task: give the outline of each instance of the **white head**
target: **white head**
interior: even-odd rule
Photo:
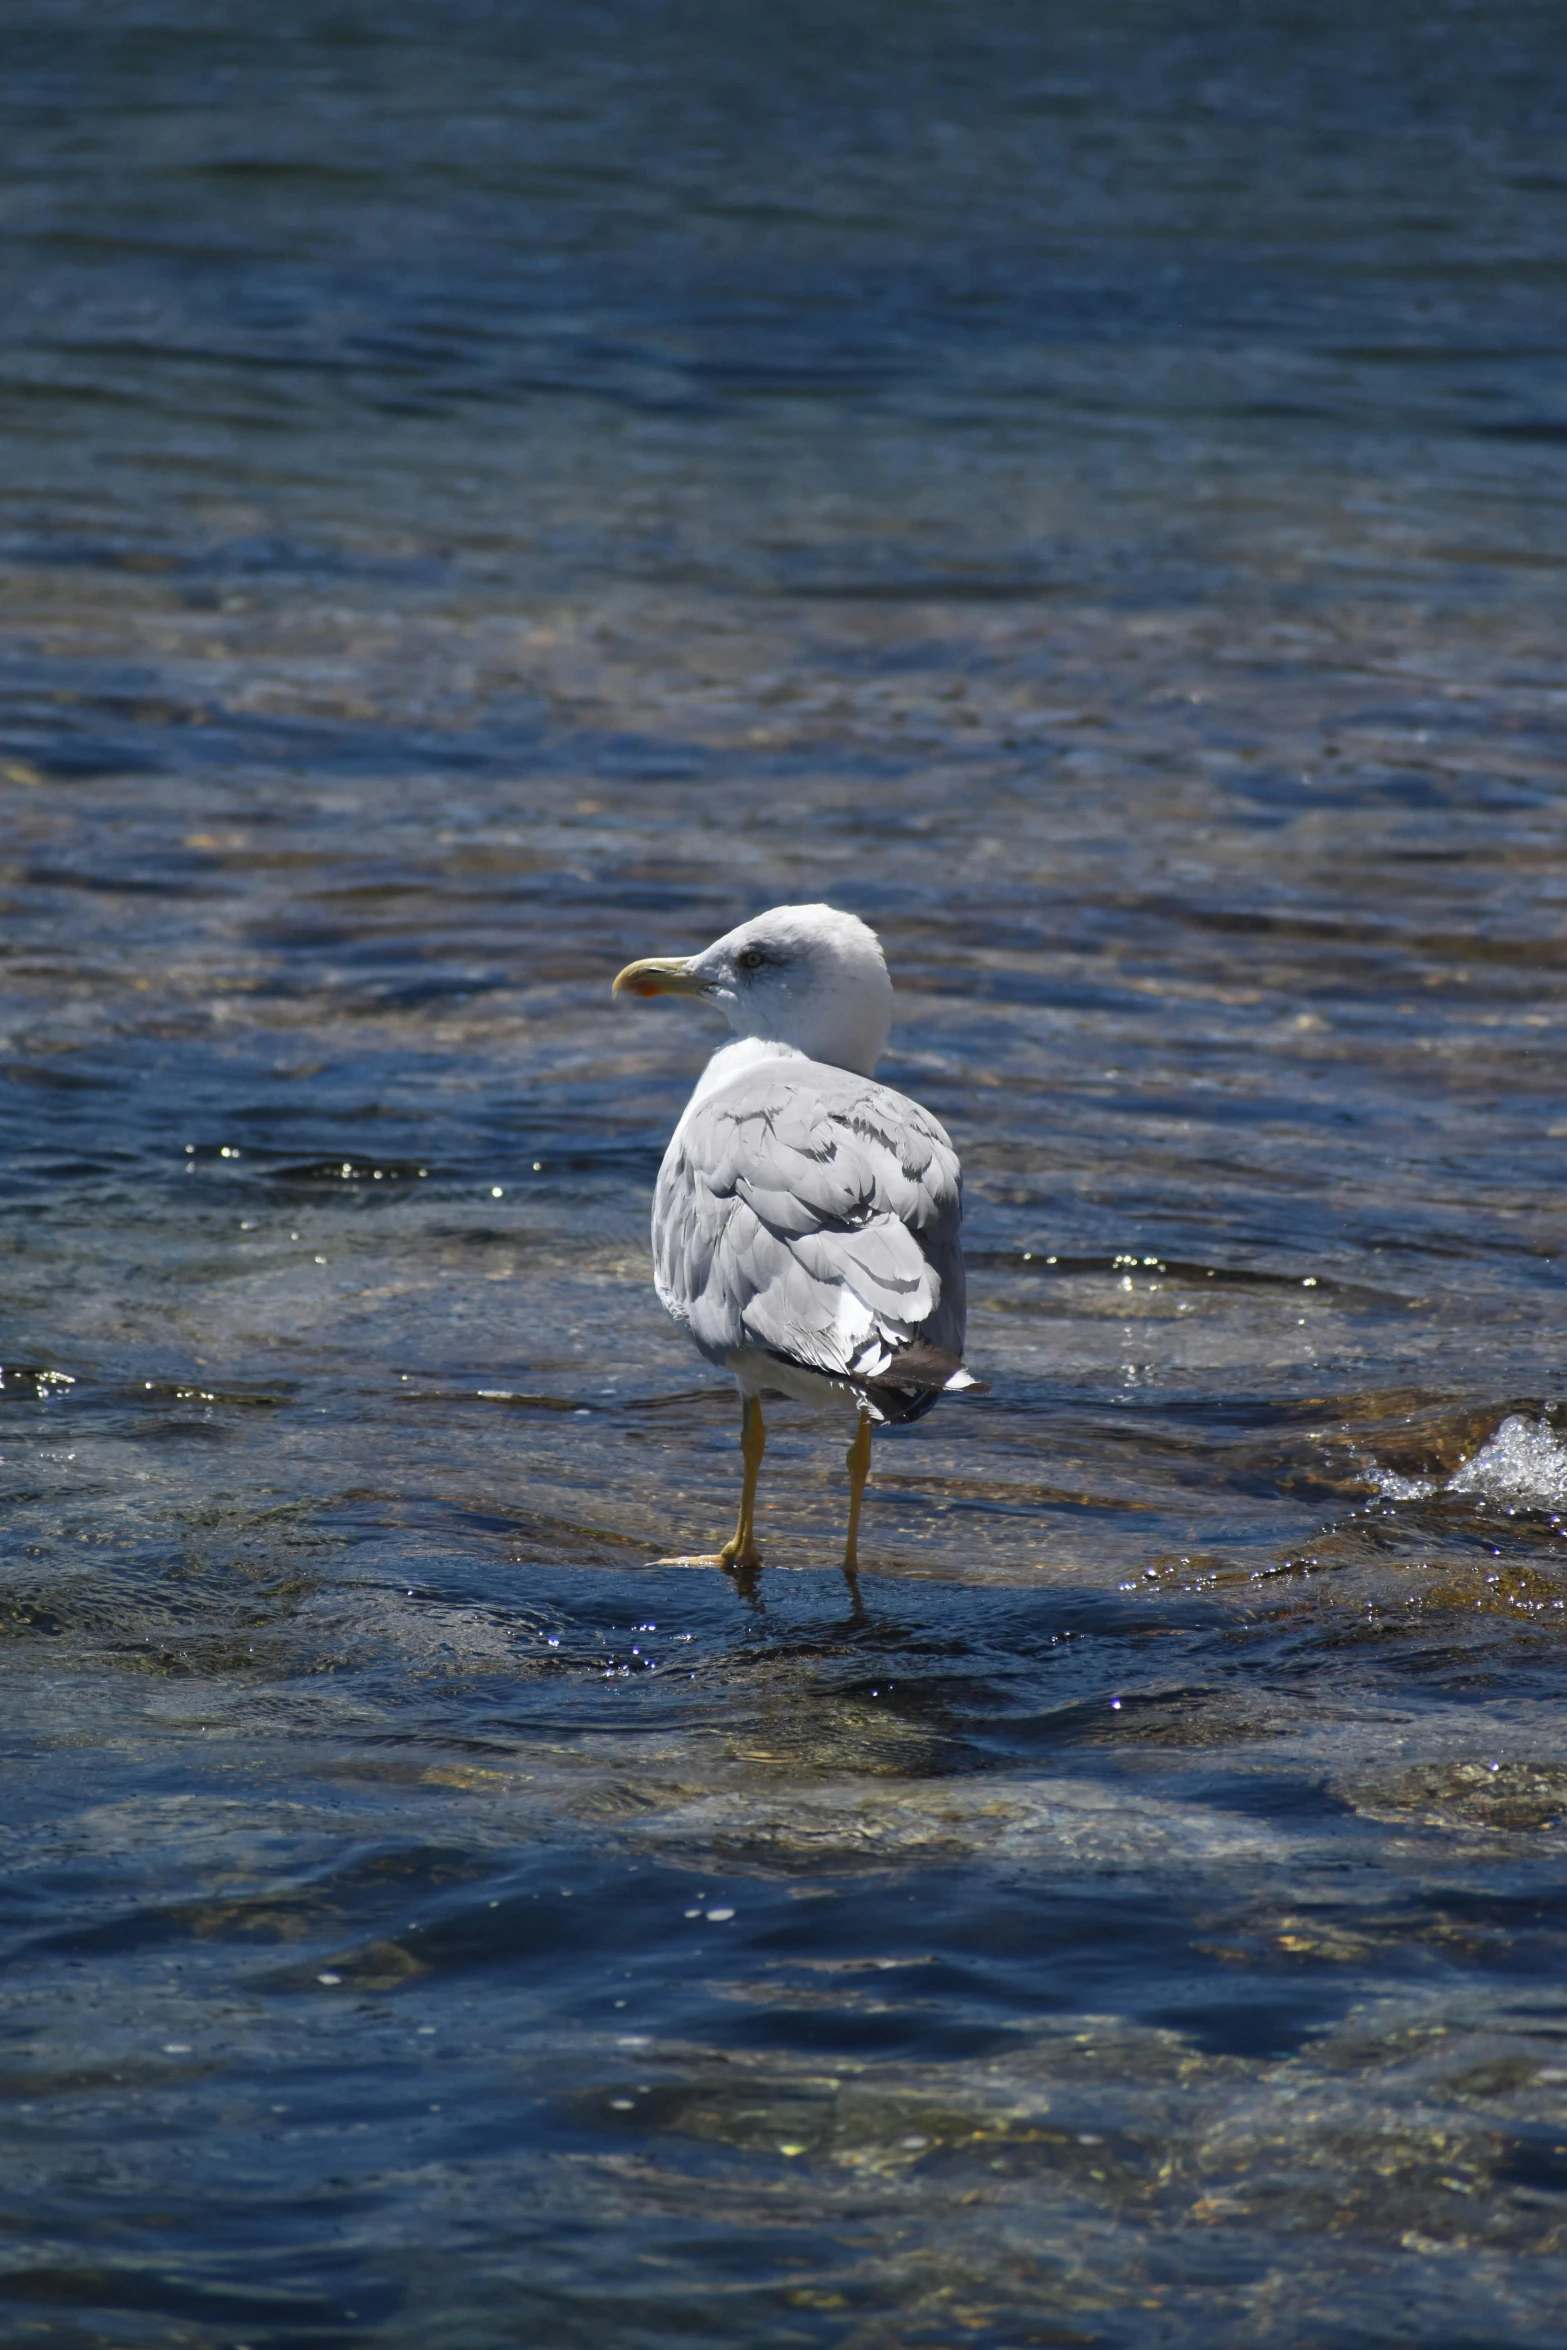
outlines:
[[[702,953],[689,958],[646,959],[627,966],[614,981],[614,993],[697,995],[721,1007],[736,1035],[787,1044],[814,1059],[870,1076],[886,1042],[892,1019],[892,987],[876,933],[856,917],[823,904],[776,907],[729,932]]]

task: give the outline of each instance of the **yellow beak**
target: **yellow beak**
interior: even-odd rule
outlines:
[[[697,996],[703,995],[705,983],[692,972],[688,957],[647,958],[632,962],[620,971],[613,983],[612,994],[617,995],[628,993],[646,998],[662,994]]]

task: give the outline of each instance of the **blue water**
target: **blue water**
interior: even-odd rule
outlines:
[[[15,12],[4,31],[0,490],[2,1743],[0,2333],[72,2348],[723,2344],[857,2350],[1555,2345],[1567,2275],[1564,1107],[1564,26],[1551,6],[796,8],[52,5]],[[739,1482],[735,1402],[652,1299],[645,1222],[658,1155],[712,1036],[699,1008],[610,1001],[623,961],[693,948],[764,905],[825,895],[878,925],[901,995],[887,1075],[946,1122],[966,1162],[974,1395],[877,1442],[858,1603],[840,1578],[843,1431],[779,1406],[763,1473],[759,1587],[655,1562],[726,1534]]]

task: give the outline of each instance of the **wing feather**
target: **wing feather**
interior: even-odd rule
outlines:
[[[960,1360],[964,1333],[960,1169],[950,1142],[939,1123],[916,1102],[852,1073],[792,1057],[755,1066],[693,1103],[675,1134],[660,1172],[653,1217],[655,1276],[660,1299],[712,1360],[749,1345],[834,1377],[866,1379],[915,1346]]]

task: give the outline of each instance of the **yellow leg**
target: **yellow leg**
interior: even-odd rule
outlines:
[[[744,1595],[754,1596],[751,1586],[763,1562],[754,1534],[754,1513],[758,1475],[765,1448],[765,1432],[758,1398],[748,1397],[744,1401],[741,1444],[744,1463],[742,1494],[738,1523],[734,1537],[716,1554],[675,1556],[654,1561],[655,1565],[682,1566],[721,1566],[734,1573]]]
[[[845,1458],[850,1480],[850,1502],[844,1572],[852,1578],[858,1570],[857,1543],[862,1500],[871,1460],[872,1422],[869,1414],[862,1410],[856,1435]]]
[[[739,1518],[735,1535],[718,1555],[718,1564],[750,1572],[760,1567],[763,1561],[754,1536],[754,1513],[758,1476],[765,1448],[765,1431],[758,1397],[745,1398],[741,1438],[744,1472]]]

